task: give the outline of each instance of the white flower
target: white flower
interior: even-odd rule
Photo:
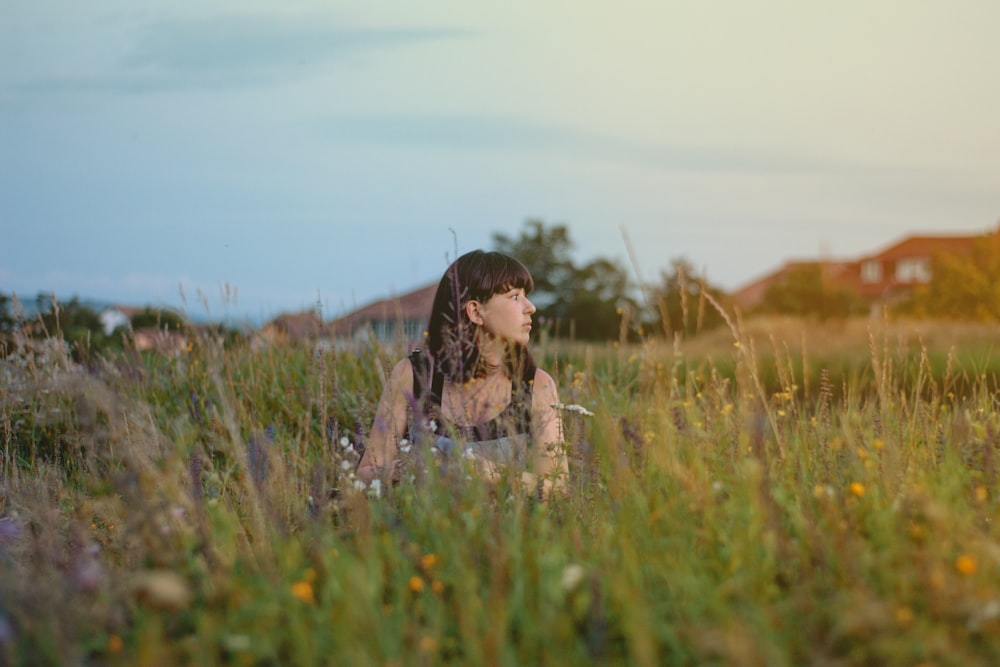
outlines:
[[[583,578],[585,573],[584,568],[578,564],[568,564],[563,570],[561,578],[561,587],[565,592],[569,592],[573,590],[579,585]]]
[[[367,487],[364,481],[357,478],[353,483],[354,488],[359,491],[364,491]]]
[[[588,416],[586,417],[594,416],[593,412],[578,404],[573,404],[565,405],[561,403],[554,403],[550,406],[557,410],[563,410],[571,412],[575,412],[583,416]]]
[[[475,460],[476,455],[471,447],[467,447],[463,452],[463,457],[467,460]]]
[[[376,498],[380,497],[381,493],[381,481],[378,479],[373,479],[368,487],[369,491],[369,495],[370,495]]]
[[[401,444],[400,451],[405,454],[410,452],[412,448],[411,445],[407,444]],[[405,443],[408,442],[404,439],[401,443]]]
[[[339,443],[341,447],[346,449],[350,446],[350,442],[348,438],[346,436],[342,436],[340,439]]]
[[[352,466],[350,462],[344,459],[341,463],[341,469],[345,471],[349,470]]]

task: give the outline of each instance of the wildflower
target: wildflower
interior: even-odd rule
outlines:
[[[425,587],[425,582],[421,577],[414,575],[409,580],[408,584],[411,591],[415,593],[419,593],[423,591]]]
[[[381,494],[381,481],[378,479],[373,479],[369,485],[368,489],[369,495],[374,497],[379,498]]]
[[[362,491],[366,490],[367,486],[363,480],[356,479],[353,483],[354,490]]]
[[[170,611],[178,611],[187,607],[190,603],[193,596],[185,579],[175,572],[160,569],[143,572],[134,579],[133,589],[138,599],[153,608]]]
[[[958,571],[959,572],[964,575],[972,575],[976,573],[978,569],[978,562],[975,556],[968,554],[963,554],[956,559],[955,566]]]
[[[420,563],[422,568],[426,570],[432,569],[437,562],[437,556],[433,553],[429,553],[422,556]]]
[[[975,491],[976,499],[978,502],[982,503],[986,501],[988,497],[988,492],[985,486],[980,485],[976,487]]]
[[[734,341],[733,345],[735,349],[736,347],[738,350],[741,346],[739,341]]]
[[[851,494],[857,497],[862,497],[865,493],[865,488],[863,484],[859,482],[854,482],[850,484],[849,490]]]
[[[340,446],[345,449],[349,447],[350,446],[350,442],[348,438],[346,436],[342,436],[339,441]]]
[[[884,447],[884,441],[880,439],[876,439],[873,443],[873,448],[877,450],[882,450]]]
[[[585,573],[584,568],[578,564],[568,564],[563,570],[560,583],[564,592],[571,592],[579,585],[583,578]]]
[[[352,465],[349,461],[345,460],[341,461],[341,466],[342,470],[346,471],[350,469],[351,469]]]
[[[570,412],[574,412],[586,417],[594,416],[593,412],[578,404],[572,404],[566,405],[558,402],[552,404],[551,407],[557,410],[564,410]]]
[[[123,640],[119,636],[115,634],[111,634],[108,639],[107,645],[107,649],[109,653],[117,653],[121,651],[123,647]]]
[[[292,584],[291,591],[293,596],[305,603],[310,604],[314,603],[314,597],[312,584],[308,581],[304,580],[300,580]]]
[[[434,579],[431,585],[431,589],[435,594],[440,595],[444,590],[444,585],[441,581]]]

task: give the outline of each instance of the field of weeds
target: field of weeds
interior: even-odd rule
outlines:
[[[495,487],[432,468],[391,488],[363,488],[352,475],[387,369],[406,350],[401,346],[340,351],[295,345],[259,350],[203,336],[175,357],[127,355],[74,365],[61,341],[11,341],[0,364],[0,664],[195,665],[555,665],[616,664],[651,665],[983,665],[1000,664],[1000,550],[997,476],[1000,453],[1000,328],[950,324],[857,321],[819,325],[761,319],[676,344],[608,345],[544,343],[535,354],[559,383],[562,400],[595,413],[566,411],[564,425],[572,478],[565,496],[542,502],[502,482]]]

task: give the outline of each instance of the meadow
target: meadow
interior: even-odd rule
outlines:
[[[0,664],[51,665],[566,665],[1000,665],[1000,501],[997,484],[1000,437],[1000,326],[863,319],[823,323],[770,319],[741,322],[687,341],[605,344],[539,341],[535,358],[556,377],[562,401],[593,412],[564,411],[565,448],[572,472],[565,494],[543,501],[504,480],[494,486],[428,465],[391,487],[364,488],[352,475],[386,372],[406,350],[402,344],[323,349],[303,342],[261,349],[201,334],[176,356],[121,354],[74,364],[62,340],[11,340],[0,363]]]

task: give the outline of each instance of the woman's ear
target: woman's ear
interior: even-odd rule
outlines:
[[[472,300],[465,303],[465,311],[470,321],[478,325],[483,325],[483,320],[482,315],[480,311],[481,305],[478,301]]]

